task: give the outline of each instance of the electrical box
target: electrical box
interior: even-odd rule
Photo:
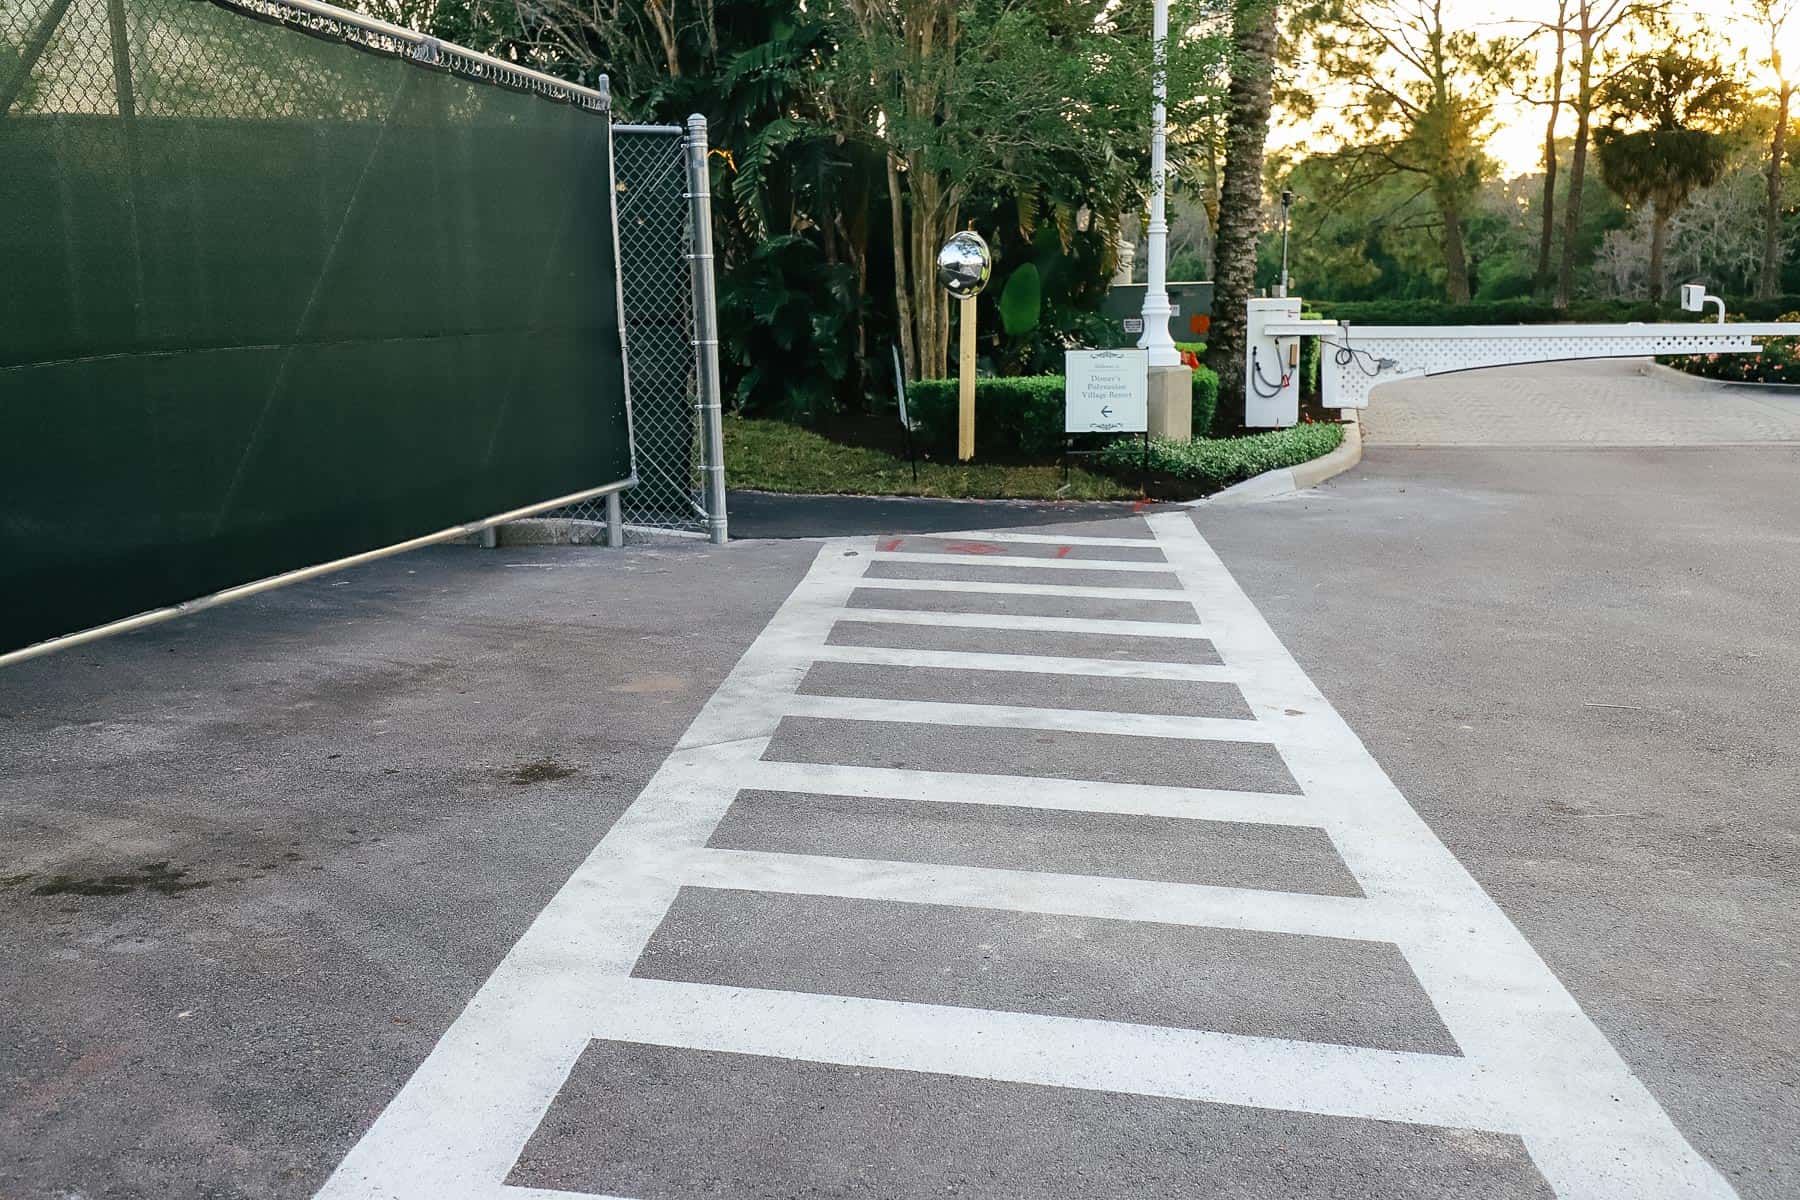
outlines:
[[[1289,427],[1298,423],[1300,403],[1299,337],[1271,337],[1263,331],[1271,323],[1298,321],[1301,311],[1301,298],[1256,298],[1248,301],[1245,365],[1245,426],[1252,428],[1272,428]]]

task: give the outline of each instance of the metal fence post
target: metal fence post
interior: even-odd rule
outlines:
[[[607,545],[611,548],[619,548],[625,545],[621,498],[619,492],[615,491],[607,494],[605,502],[606,530]]]
[[[687,120],[686,155],[691,231],[691,261],[694,322],[694,348],[699,412],[704,450],[702,471],[710,541],[722,545],[727,539],[727,524],[718,340],[711,213],[708,134],[706,117],[696,113]]]

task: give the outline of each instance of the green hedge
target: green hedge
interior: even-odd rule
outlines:
[[[1200,366],[1194,370],[1192,385],[1192,434],[1198,438],[1206,437],[1211,431],[1218,403],[1220,382],[1217,373],[1208,367]]]
[[[1238,437],[1180,442],[1157,438],[1150,441],[1147,466],[1142,441],[1124,437],[1107,446],[1095,460],[1101,468],[1129,482],[1148,476],[1146,486],[1156,494],[1189,496],[1211,493],[1266,471],[1307,462],[1335,449],[1343,441],[1343,426],[1333,423],[1315,423]]]
[[[991,460],[1039,459],[1061,455],[1064,438],[1064,377],[1057,375],[984,378],[976,379],[976,457]],[[909,411],[924,439],[924,450],[940,454],[953,454],[957,445],[958,385],[956,380],[923,380],[907,386]],[[1218,401],[1219,382],[1216,373],[1202,366],[1193,372],[1193,434],[1203,436],[1210,430]]]
[[[1059,375],[977,378],[975,388],[976,413],[976,456],[982,459],[1044,458],[1060,455],[1064,434],[1064,378]],[[957,440],[958,386],[957,380],[922,380],[907,386],[909,412],[924,437],[926,451],[954,455]]]
[[[1576,300],[1565,310],[1529,300],[1485,302],[1455,305],[1433,300],[1393,301],[1308,301],[1308,307],[1329,319],[1372,325],[1443,325],[1643,322],[1654,321],[1698,321],[1703,315],[1684,312],[1673,299],[1658,306],[1645,301]],[[1800,297],[1786,296],[1767,300],[1727,299],[1728,309],[1752,320],[1773,320],[1782,313],[1800,308]]]

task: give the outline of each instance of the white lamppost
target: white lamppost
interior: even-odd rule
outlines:
[[[1167,290],[1166,144],[1167,50],[1169,15],[1168,0],[1154,0],[1153,33],[1153,98],[1151,158],[1151,203],[1148,227],[1147,283],[1142,313],[1143,331],[1138,345],[1147,351],[1147,365],[1152,368],[1178,366],[1181,360],[1168,326],[1173,310]]]

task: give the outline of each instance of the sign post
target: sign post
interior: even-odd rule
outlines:
[[[1137,433],[1143,435],[1147,468],[1149,425],[1147,350],[1137,349],[1065,351],[1065,412],[1064,479],[1067,486],[1070,456],[1095,452],[1073,450],[1074,435]]]
[[[976,299],[971,295],[959,297],[959,402],[958,425],[958,460],[967,463],[974,455],[975,418],[976,330]]]
[[[1065,355],[1065,433],[1143,433],[1148,429],[1147,352],[1143,349],[1067,351]]]
[[[938,281],[951,296],[959,301],[959,390],[958,461],[968,462],[974,455],[975,403],[974,396],[976,357],[976,297],[990,280],[992,264],[991,254],[985,240],[971,230],[955,233],[944,245],[937,256]]]

